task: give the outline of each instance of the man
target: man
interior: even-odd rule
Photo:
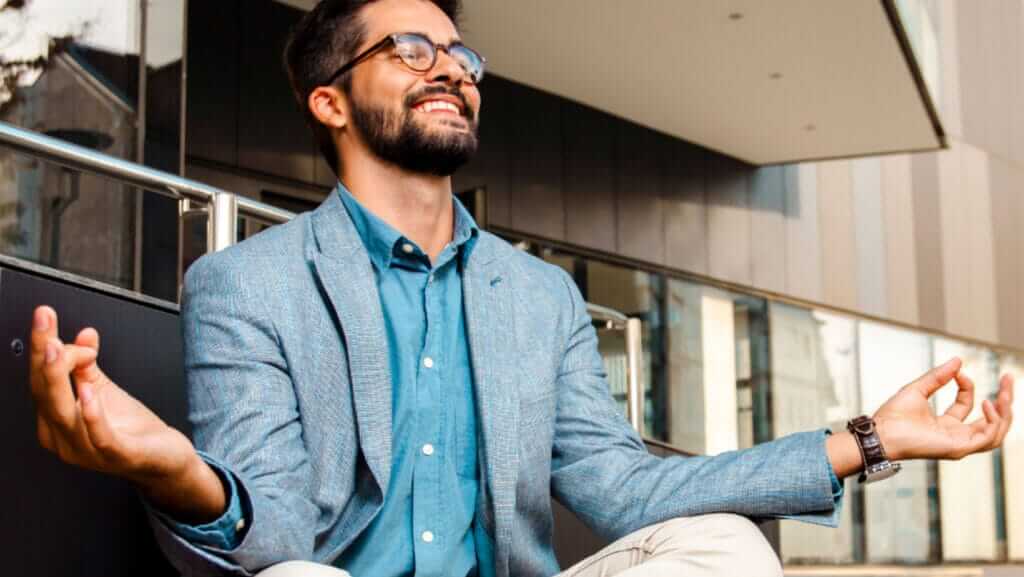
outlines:
[[[405,575],[539,577],[560,572],[552,550],[552,495],[614,544],[562,574],[568,576],[781,575],[779,562],[749,518],[793,518],[834,525],[840,511],[841,479],[872,465],[870,476],[891,475],[887,460],[960,457],[999,446],[1011,422],[1012,382],[1004,376],[996,403],[984,401],[984,419],[964,424],[973,404],[973,386],[955,358],[908,385],[850,433],[807,432],[720,456],[660,459],[649,455],[610,399],[594,334],[581,296],[567,275],[480,230],[451,194],[450,174],[475,151],[483,59],[459,43],[455,0],[324,0],[301,21],[286,52],[291,82],[341,183],[319,209],[193,265],[186,279],[183,302],[186,367],[195,446],[108,380],[95,363],[100,337],[87,328],[70,345],[57,341],[56,314],[45,306],[35,312],[31,362],[41,444],[68,462],[123,477],[137,483],[152,510],[153,527],[168,556],[185,575],[344,575],[386,577]],[[927,397],[954,378],[960,389],[955,404],[940,418],[932,414]]]

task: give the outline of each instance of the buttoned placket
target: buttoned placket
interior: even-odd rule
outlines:
[[[413,524],[416,543],[417,575],[440,575],[445,561],[437,554],[442,550],[448,537],[443,521],[444,513],[439,509],[441,493],[440,481],[443,461],[447,456],[438,451],[448,425],[441,377],[446,359],[439,357],[443,349],[442,296],[437,277],[445,267],[449,251],[447,246],[438,259],[439,267],[427,267],[426,277],[423,287],[423,300],[426,316],[426,332],[417,372],[416,391],[417,404],[416,427],[420,449],[417,453],[413,476]]]

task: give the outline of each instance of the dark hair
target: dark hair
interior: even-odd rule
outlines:
[[[309,95],[319,86],[323,85],[335,70],[353,58],[365,38],[365,24],[359,16],[361,9],[378,0],[321,0],[313,9],[303,16],[290,33],[284,52],[285,67],[296,99],[304,116],[312,129],[321,153],[335,173],[339,173],[337,154],[329,129],[314,117],[308,106]],[[434,3],[457,25],[461,9],[461,0],[422,0]],[[341,80],[343,89],[347,92],[350,86],[350,75],[344,75]]]

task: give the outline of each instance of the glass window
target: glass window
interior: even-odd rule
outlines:
[[[664,334],[666,357],[666,387],[663,403],[657,413],[663,421],[663,440],[690,453],[714,454],[752,445],[766,437],[758,425],[765,420],[758,418],[765,407],[768,384],[765,304],[763,300],[736,294],[716,288],[677,279],[667,279],[667,320]]]
[[[864,525],[866,529],[866,560],[875,563],[902,562],[920,563],[938,560],[938,527],[936,521],[936,491],[934,463],[922,461],[903,462],[903,471],[888,481],[864,485]],[[878,323],[860,321],[859,326],[860,357],[859,362],[859,386],[863,413],[871,415],[902,386],[914,380],[933,366],[931,339],[925,335]]]
[[[829,426],[834,430],[842,430],[847,420],[859,414],[858,367],[858,338],[856,321],[850,318],[773,302],[770,306],[772,389],[770,411],[770,420],[775,437]],[[782,559],[787,562],[828,563],[851,563],[859,558],[861,524],[857,488],[848,482],[845,507],[838,530],[826,531],[814,526],[793,521],[784,521],[779,525]]]
[[[4,89],[0,89],[0,120],[109,155],[179,173],[181,162],[181,101],[184,43],[184,0],[109,0],[102,2],[32,2],[7,4],[0,30],[5,39],[0,49],[0,60],[27,63],[21,67],[4,68]],[[177,294],[177,203],[150,193],[139,197],[137,189],[25,157],[0,148],[0,171],[4,172],[0,192],[0,252],[126,288],[144,289],[146,293],[173,301]]]
[[[643,355],[642,366],[644,385],[645,437],[664,441],[663,390],[664,374],[662,356],[662,331],[661,327],[662,277],[652,273],[584,258],[549,248],[539,248],[527,243],[519,243],[522,249],[537,252],[542,259],[567,271],[574,279],[584,298],[591,303],[612,309],[629,317],[642,319],[643,329]],[[601,330],[599,326],[599,350],[604,361],[611,392],[626,415],[626,350],[625,335],[622,331]]]
[[[997,536],[995,453],[983,453],[968,457],[960,461],[942,461],[938,463],[942,546],[942,559],[960,561],[995,560],[999,558],[999,548]],[[995,354],[987,349],[948,339],[939,338],[934,340],[934,360],[941,362],[958,355],[963,361],[963,370],[975,383],[975,408],[968,417],[968,422],[982,416],[981,402],[985,399],[993,399],[998,387],[998,360]],[[936,406],[943,411],[954,402],[957,389],[951,385],[940,390],[936,395]]]
[[[1024,426],[1017,421],[1009,430],[1002,449],[1002,475],[997,481],[997,487],[1004,489],[1003,502],[1004,506],[999,509],[1005,512],[1004,516],[1007,559],[1013,561],[1024,561],[1024,485],[1021,481],[1024,477]],[[1024,392],[1021,388],[1024,384],[1024,357],[1012,354],[1004,354],[999,357],[999,374],[1012,374],[1017,384],[1013,412],[1019,422],[1024,414]]]

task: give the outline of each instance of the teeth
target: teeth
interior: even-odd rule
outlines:
[[[459,110],[457,106],[449,102],[441,101],[429,101],[418,106],[417,108],[428,113],[438,110],[442,110],[452,112],[458,114]]]

